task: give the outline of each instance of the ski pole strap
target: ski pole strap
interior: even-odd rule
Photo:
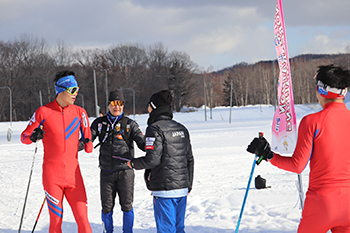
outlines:
[[[100,141],[95,147],[94,145],[94,149],[98,147],[101,143]]]
[[[261,156],[257,158],[256,163],[258,166],[260,164],[263,159],[263,156]]]
[[[263,159],[263,156],[259,156],[261,157],[257,157],[256,164],[259,165]],[[263,138],[263,134],[264,136],[263,132],[259,132],[259,137],[260,139]]]
[[[113,134],[113,130],[109,132],[110,133],[105,134],[104,138],[101,142],[100,140],[98,144],[94,146],[94,149],[101,145],[102,144],[104,144],[105,143],[107,138]]]

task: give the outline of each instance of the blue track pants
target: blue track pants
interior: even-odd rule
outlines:
[[[153,197],[154,210],[154,214],[157,227],[157,233],[184,233],[184,227],[185,213],[187,201],[187,197],[175,198],[167,198]]]

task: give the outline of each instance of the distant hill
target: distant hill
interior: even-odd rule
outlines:
[[[296,60],[300,61],[301,60],[307,61],[317,59],[335,59],[344,55],[345,54],[301,54],[303,55],[298,55],[290,59],[292,64]],[[240,67],[253,65],[263,63],[270,64],[273,62],[277,62],[277,59],[273,60],[270,60],[260,61],[254,64],[249,64],[245,62],[238,63],[229,67],[221,69],[213,73],[222,74],[228,70],[233,70]]]

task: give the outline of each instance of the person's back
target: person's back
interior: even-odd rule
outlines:
[[[314,145],[312,154],[310,160],[310,177],[309,190],[326,188],[343,187],[350,187],[350,152],[348,148],[350,127],[350,112],[343,103],[333,103],[335,102],[326,104],[324,110],[312,115],[305,117],[305,124],[313,124],[314,138]]]
[[[146,169],[144,176],[147,188],[152,191],[154,212],[155,219],[157,228],[157,232],[184,233],[185,229],[184,221],[188,195],[192,189],[194,164],[194,160],[192,152],[189,133],[186,127],[172,119],[173,115],[171,106],[172,96],[169,90],[164,90],[152,95],[148,104],[148,111],[150,114],[147,122],[148,126],[146,130],[145,138],[146,144],[146,155],[142,157],[136,158],[128,162],[128,166],[137,169]]]
[[[183,188],[187,188],[191,186],[188,182],[189,173],[188,169],[187,158],[188,154],[192,156],[191,149],[190,139],[188,131],[183,125],[173,120],[169,117],[161,116],[147,128],[146,137],[150,135],[156,135],[155,141],[162,142],[162,148],[157,148],[150,152],[149,153],[155,154],[154,158],[162,159],[161,160],[160,164],[152,169],[152,177],[147,184],[148,189],[153,191],[158,190],[170,190]]]

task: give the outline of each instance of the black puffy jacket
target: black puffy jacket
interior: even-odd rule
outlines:
[[[157,109],[153,110],[148,121],[148,126],[145,137],[146,143],[146,154],[144,157],[136,158],[132,160],[135,169],[146,169],[144,177],[146,182],[147,188],[152,191],[161,191],[187,188],[191,191],[193,182],[194,162],[190,140],[190,136],[186,127],[172,119],[172,113],[167,109]]]
[[[106,116],[100,117],[95,119],[91,125],[92,141],[94,141],[98,136],[100,145],[99,166],[102,170],[108,171],[112,172],[124,169],[128,169],[125,161],[116,157],[124,158],[130,160],[134,158],[134,154],[133,141],[135,141],[139,149],[145,151],[145,145],[144,136],[139,128],[139,125],[134,121],[128,118],[123,115],[121,119],[116,122],[110,122]],[[127,122],[129,132],[123,132],[126,130],[122,126],[122,122]],[[126,136],[129,140],[124,140]],[[106,133],[102,132],[106,129]],[[127,142],[127,141],[129,141],[129,146]]]

